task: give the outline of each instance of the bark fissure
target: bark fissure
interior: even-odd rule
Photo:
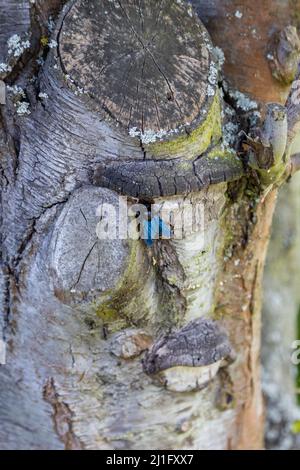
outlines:
[[[55,430],[57,434],[64,444],[66,450],[80,450],[84,449],[83,445],[74,433],[73,428],[72,419],[73,421],[73,415],[68,405],[61,400],[57,392],[54,380],[53,378],[50,378],[44,388],[44,399],[52,406],[53,410],[53,422]]]

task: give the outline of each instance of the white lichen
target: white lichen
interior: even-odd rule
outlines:
[[[227,106],[226,105],[225,111],[225,113],[228,117],[233,118],[231,117],[235,116],[236,113],[235,112],[231,107]],[[224,113],[222,113],[222,117],[224,118]]]
[[[50,49],[55,48],[59,45],[58,44],[57,41],[52,39],[48,44],[48,46]]]
[[[29,40],[22,40],[21,37],[17,34],[15,34],[9,38],[7,42],[8,50],[8,54],[11,55],[16,58],[20,57],[25,50],[30,48],[30,44]]]
[[[229,90],[229,93],[231,97],[232,98],[236,101],[236,105],[241,109],[244,111],[249,111],[254,110],[258,108],[258,104],[253,100],[248,97],[243,93],[242,92]]]
[[[136,127],[134,127],[129,130],[129,135],[132,137],[138,137],[140,138],[142,143],[144,144],[148,144],[154,142],[159,139],[163,138],[167,133],[165,130],[154,131],[152,130],[147,130],[144,132],[139,131]]]
[[[238,10],[235,12],[235,17],[239,19],[241,19],[243,17],[243,13]]]
[[[253,129],[253,127],[257,127],[260,123],[261,119],[261,113],[258,111],[253,111],[255,112],[251,113],[249,120],[250,125]]]
[[[13,95],[13,100],[14,106],[18,115],[21,116],[29,115],[30,113],[30,106],[29,102],[26,101],[26,95],[24,91],[20,86],[15,85],[13,86],[7,86],[7,92]]]
[[[141,140],[142,144],[148,144],[156,142],[156,141],[161,139],[166,136],[169,135],[175,134],[179,132],[179,129],[172,129],[168,131],[161,129],[157,131],[151,130],[146,130],[142,132],[136,127],[132,127],[134,128],[129,129],[129,135],[132,137],[137,137]],[[189,126],[189,123],[186,123],[185,126]]]
[[[212,85],[216,85],[218,80],[218,69],[214,63],[213,62],[210,66],[208,78],[208,82]]]
[[[74,92],[76,96],[81,95],[85,93],[84,88],[79,87],[78,86]]]
[[[30,110],[29,108],[30,106],[28,102],[17,102],[15,105],[17,110],[17,114],[21,116],[28,115],[30,114]]]
[[[19,96],[21,98],[25,98],[26,95],[25,94],[24,90],[20,87],[16,85],[12,86],[7,85],[7,91],[11,93],[15,96]]]
[[[236,137],[238,133],[239,128],[238,125],[232,122],[227,122],[223,127],[223,143],[225,147],[229,147],[233,145],[235,143]]]
[[[3,73],[8,72],[8,73],[12,71],[12,67],[5,63],[0,63],[0,73]]]
[[[208,85],[207,91],[207,95],[210,96],[214,96],[215,94],[215,88],[210,85]]]
[[[214,47],[213,49],[213,53],[215,57],[216,61],[217,68],[220,70],[221,70],[225,62],[225,56],[223,50],[219,47]]]

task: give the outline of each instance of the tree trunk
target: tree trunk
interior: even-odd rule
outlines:
[[[270,34],[298,20],[294,16],[300,2],[259,2],[192,1],[195,10],[186,1],[137,1],[79,0],[66,3],[60,0],[0,1],[0,78],[5,84],[5,104],[1,105],[0,149],[2,193],[1,328],[6,347],[6,364],[0,367],[0,448],[7,449],[257,449],[263,448],[264,413],[260,377],[261,283],[277,191],[276,186],[264,197],[258,174],[247,166],[239,132],[250,130],[266,100],[284,103],[290,87],[273,79],[266,55]],[[155,220],[168,226],[172,237],[148,238]],[[146,228],[146,240],[137,238],[138,223]],[[221,55],[220,46],[225,53],[225,79],[220,69]],[[148,210],[155,205],[160,217],[149,220]],[[171,225],[163,215],[172,210]],[[125,236],[128,219],[132,237]]]

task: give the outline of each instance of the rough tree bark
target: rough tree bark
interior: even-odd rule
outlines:
[[[47,1],[0,1],[0,78],[5,84],[6,100],[1,106],[0,150],[2,191],[1,330],[7,345],[7,364],[0,367],[0,448],[27,449],[251,449],[263,447],[263,405],[260,381],[261,282],[277,190],[272,178],[267,193],[263,181],[264,170],[272,174],[274,162],[256,171],[249,167],[241,130],[248,132],[256,125],[262,125],[259,111],[268,100],[284,103],[290,87],[273,79],[267,57],[272,35],[296,21],[297,1],[259,2],[193,1],[195,11],[186,1],[117,1],[107,0]],[[120,216],[119,195],[127,196],[129,212],[139,202],[171,206],[178,221],[187,203],[204,206],[204,226],[187,227],[182,239],[156,240],[149,246],[143,240],[97,239],[98,205],[110,204]],[[225,79],[220,69],[223,55],[217,45],[225,52]],[[167,351],[171,351],[169,360],[160,360]],[[252,99],[239,92],[248,92]]]

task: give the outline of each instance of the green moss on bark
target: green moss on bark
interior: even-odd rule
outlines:
[[[158,142],[145,146],[145,150],[157,158],[168,156],[168,158],[189,154],[190,159],[205,152],[213,140],[217,141],[221,138],[222,132],[221,112],[220,97],[218,92],[216,94],[206,118],[199,126],[189,134],[185,134],[183,135],[165,142]]]

